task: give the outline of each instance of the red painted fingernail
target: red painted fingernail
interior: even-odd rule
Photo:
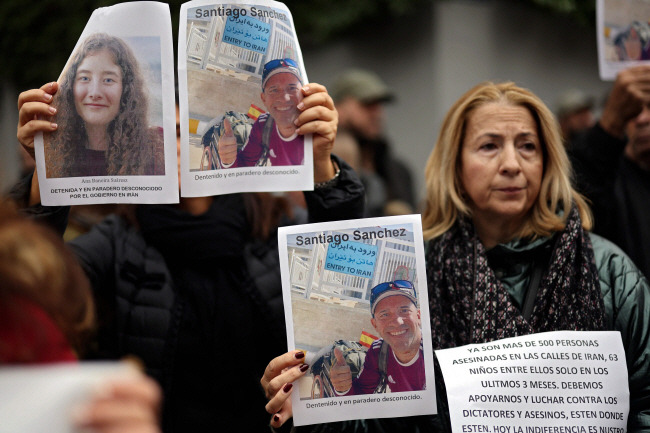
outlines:
[[[300,359],[304,358],[305,354],[303,351],[299,351],[295,353],[295,357],[296,359]]]
[[[308,370],[309,369],[309,365],[307,364],[302,364],[299,368],[301,372],[304,372]]]
[[[283,391],[286,393],[290,392],[293,386],[293,384],[292,383],[288,383],[283,387]]]

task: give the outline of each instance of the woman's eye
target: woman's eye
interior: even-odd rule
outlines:
[[[497,147],[495,143],[484,143],[486,144],[482,144],[480,147],[481,150],[487,150],[487,151],[496,149],[496,147]]]

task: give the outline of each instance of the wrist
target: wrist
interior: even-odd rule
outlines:
[[[619,138],[623,138],[625,133],[625,122],[621,122],[616,115],[612,116],[605,112],[599,121],[600,126],[605,132],[614,137]]]
[[[315,175],[314,189],[318,189],[329,188],[335,186],[338,182],[340,172],[340,168],[334,159],[330,159],[328,163],[328,168],[325,172],[330,174],[325,174],[322,169],[320,177]]]
[[[317,159],[315,156],[313,165],[314,171],[314,182],[317,183],[324,182],[331,179],[336,173],[337,168],[334,164],[334,160],[329,152],[326,156],[319,156]]]

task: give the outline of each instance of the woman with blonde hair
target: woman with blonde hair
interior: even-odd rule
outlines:
[[[650,287],[629,258],[612,243],[588,232],[591,226],[590,211],[585,201],[572,187],[570,177],[571,168],[562,143],[557,123],[550,111],[536,95],[511,83],[483,83],[470,90],[453,105],[443,122],[440,135],[426,166],[427,205],[423,215],[423,232],[426,243],[427,274],[433,349],[440,349],[547,331],[564,330],[619,330],[621,334],[628,364],[630,399],[628,431],[640,431],[650,427],[650,381],[647,374],[650,368]],[[292,387],[285,386],[305,374],[299,369],[302,358],[294,350],[271,361],[262,379],[268,398],[267,411],[273,414],[272,425],[279,426],[291,416],[290,395]],[[446,416],[402,418],[394,426],[406,431],[449,429],[445,424]],[[393,420],[365,421],[367,431],[388,431]],[[353,422],[339,426],[342,431],[359,427]]]
[[[89,176],[124,175],[164,175],[164,155],[162,129],[155,127],[149,127],[146,85],[138,61],[130,47],[120,38],[97,32],[86,38],[74,55],[61,80],[60,89],[53,102],[58,107],[53,122],[60,126],[59,130],[48,135],[45,140],[46,177],[51,178]]]

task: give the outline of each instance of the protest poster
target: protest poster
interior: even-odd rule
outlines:
[[[435,351],[444,379],[448,399],[451,424],[453,432],[516,433],[622,433],[626,432],[629,407],[628,374],[623,346],[619,331],[553,331]]]
[[[132,377],[137,373],[133,365],[122,362],[86,362],[84,363],[65,363],[35,366],[5,366],[0,368],[0,433],[28,433],[32,432],[71,433],[79,431],[72,424],[72,416],[76,407],[87,402],[95,394],[102,383],[119,378]]]
[[[597,0],[597,32],[599,67],[600,76],[602,80],[614,80],[618,72],[632,66],[650,62],[650,3],[646,0]]]
[[[278,233],[284,304],[289,350],[298,349],[306,352],[305,362],[311,366],[306,375],[295,384],[292,393],[293,421],[295,425],[301,425],[355,419],[411,416],[436,413],[436,402],[430,324],[420,215],[408,215],[281,227]]]
[[[42,203],[46,205],[64,205],[110,203],[178,203],[177,153],[175,149],[175,119],[173,51],[169,5],[155,2],[132,2],[98,9],[93,12],[58,80],[59,88],[51,104],[57,111],[51,121],[58,124],[57,130],[52,132],[35,136],[35,156]]]
[[[302,99],[301,87],[308,82],[291,14],[283,3],[268,0],[219,2],[212,0],[199,0],[186,3],[181,6],[178,68],[181,130],[181,196],[202,196],[237,192],[313,190],[312,136],[297,135],[294,121],[299,113],[297,106]]]

